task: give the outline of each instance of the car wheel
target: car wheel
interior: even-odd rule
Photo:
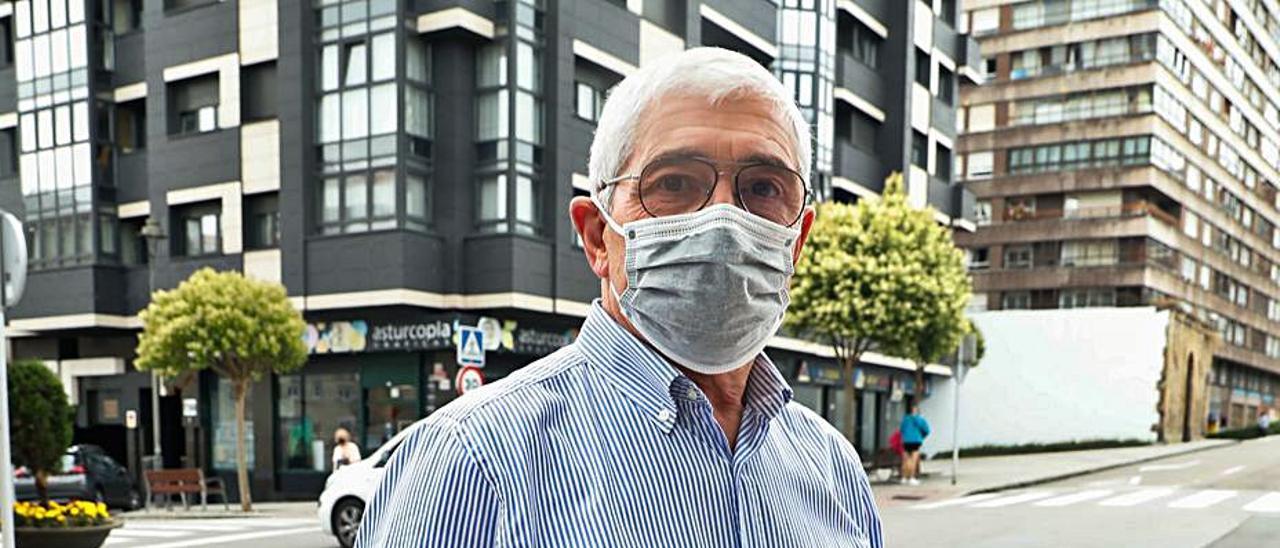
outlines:
[[[358,499],[349,498],[341,501],[336,505],[333,511],[333,531],[339,542],[345,548],[352,548],[359,528],[364,509],[364,503]]]

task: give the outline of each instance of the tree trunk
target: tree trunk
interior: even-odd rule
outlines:
[[[234,381],[235,410],[237,434],[236,443],[237,475],[240,501],[242,511],[247,512],[251,511],[251,501],[247,462],[247,450],[245,440],[245,404],[248,381]]]
[[[916,363],[915,374],[914,398],[913,403],[916,405],[920,405],[924,395],[925,391],[924,381],[925,377],[924,375],[925,363]]]
[[[37,470],[34,474],[34,484],[41,504],[47,506],[49,502],[47,487],[48,472],[42,470]]]
[[[856,446],[856,409],[857,401],[854,383],[854,372],[855,366],[858,362],[858,357],[847,357],[842,360],[843,389],[845,404],[842,410],[846,436],[850,443]]]

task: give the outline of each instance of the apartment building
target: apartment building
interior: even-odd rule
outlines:
[[[970,254],[978,308],[1033,309],[1153,305],[1176,306],[1215,327],[1222,338],[1209,367],[1208,421],[1234,427],[1251,424],[1259,409],[1273,407],[1280,390],[1280,205],[1280,148],[1280,4],[1270,0],[979,0],[964,3],[964,23],[981,44],[986,85],[964,88],[958,117],[962,130],[958,155],[964,186],[975,194],[977,232],[956,234]]]
[[[935,206],[940,222],[971,228],[972,197],[951,183],[958,79],[978,77],[975,42],[955,30],[955,2],[767,0],[106,0],[25,0],[0,3],[4,66],[0,72],[0,206],[20,214],[28,228],[31,264],[27,295],[9,314],[14,357],[42,359],[60,375],[78,408],[76,440],[99,444],[125,461],[129,443],[147,455],[158,437],[166,466],[194,465],[222,474],[234,468],[234,417],[228,384],[210,373],[163,381],[157,390],[159,426],[153,433],[152,379],[131,366],[141,311],[153,289],[171,288],[205,265],[282,283],[308,323],[309,361],[300,372],[259,382],[249,396],[253,488],[259,497],[309,497],[317,493],[326,476],[332,431],[346,426],[366,452],[455,397],[454,337],[458,325],[481,325],[490,336],[485,376],[492,381],[571,342],[600,285],[585,264],[566,212],[570,198],[589,193],[585,160],[607,89],[641,66],[686,47],[709,44],[741,51],[769,67],[789,86],[817,129],[814,185],[823,199],[874,199],[889,171],[903,171],[916,204]],[[870,452],[886,439],[912,389],[909,363],[871,355],[859,371],[861,447]],[[770,351],[804,403],[837,421],[841,375],[827,348],[805,341],[778,336]],[[139,413],[137,432],[123,425],[129,410]]]

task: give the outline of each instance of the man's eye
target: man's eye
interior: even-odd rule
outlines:
[[[677,193],[685,191],[689,187],[689,183],[686,177],[680,176],[664,176],[658,182],[658,189],[664,192]]]
[[[749,191],[754,197],[761,198],[775,198],[781,195],[781,190],[776,182],[769,180],[757,180],[750,183],[749,187]]]

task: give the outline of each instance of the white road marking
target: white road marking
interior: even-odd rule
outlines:
[[[1167,488],[1151,488],[1137,491],[1100,501],[1098,505],[1113,507],[1126,507],[1133,506],[1163,497],[1168,496],[1176,492],[1175,489]]]
[[[1086,490],[1075,493],[1060,496],[1038,501],[1034,503],[1035,506],[1054,507],[1061,507],[1081,502],[1105,497],[1114,492],[1110,490]]]
[[[1243,507],[1243,510],[1251,512],[1280,513],[1280,493],[1276,492],[1271,492],[1262,496]]]
[[[1196,509],[1209,507],[1236,496],[1237,492],[1232,490],[1219,490],[1207,489],[1170,502],[1167,507],[1174,508],[1183,508]]]
[[[187,523],[174,524],[168,523],[157,523],[147,522],[144,524],[126,522],[122,530],[130,531],[139,530],[181,531],[196,532],[233,532],[244,531],[246,527],[227,524]]]
[[[1241,471],[1247,467],[1244,465],[1240,465],[1231,467],[1223,471],[1221,475],[1232,475]]]
[[[1166,464],[1155,464],[1142,466],[1139,468],[1139,472],[1158,471],[1177,470],[1189,468],[1198,465],[1201,461],[1197,459],[1180,463]]]
[[[184,548],[200,546],[217,543],[228,543],[305,533],[315,532],[320,530],[318,525],[315,526],[285,529],[278,529],[226,535],[204,536],[200,538],[194,539],[147,545],[147,548]],[[114,544],[113,540],[117,530],[108,538],[107,544]]]
[[[971,505],[970,508],[992,508],[1009,506],[1040,499],[1048,497],[1055,493],[1052,491],[1032,491],[1024,493],[982,502]]]
[[[984,493],[949,499],[936,502],[922,504],[912,507],[915,509],[931,509],[959,505],[982,501],[998,497],[999,493]]]
[[[1140,484],[1142,480],[1142,476],[1134,476],[1132,477],[1131,477],[1128,483],[1135,486]]]
[[[113,536],[147,538],[172,538],[190,535],[190,531],[151,530],[125,526],[114,530],[111,534]]]

